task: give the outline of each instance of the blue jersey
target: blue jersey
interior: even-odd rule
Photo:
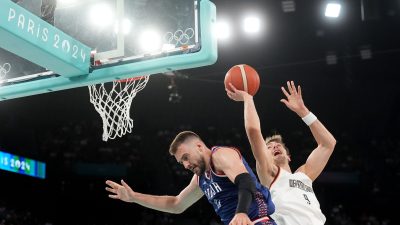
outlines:
[[[223,175],[217,174],[213,169],[212,156],[211,154],[211,170],[198,177],[198,183],[208,200],[213,206],[215,211],[220,217],[222,222],[226,225],[233,219],[238,202],[238,188],[226,175],[222,174]],[[271,225],[276,223],[269,217],[275,210],[275,207],[271,199],[270,193],[268,189],[261,185],[243,157],[241,157],[243,163],[256,184],[256,193],[249,209],[248,214],[249,218],[258,225]],[[212,147],[212,154],[220,147]]]

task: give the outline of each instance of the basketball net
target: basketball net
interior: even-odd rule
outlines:
[[[108,83],[97,84],[88,86],[90,95],[90,101],[94,106],[96,110],[100,115],[103,123],[103,133],[102,137],[103,141],[108,141],[108,139],[114,139],[117,137],[121,137],[127,133],[132,131],[133,124],[133,120],[130,116],[130,110],[132,101],[136,94],[144,88],[149,80],[149,76],[143,76],[139,77],[131,78],[123,80],[119,80]]]

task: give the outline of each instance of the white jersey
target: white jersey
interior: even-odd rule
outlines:
[[[271,197],[275,205],[275,212],[270,216],[275,220],[278,225],[321,225],[325,223],[326,219],[322,212],[321,213],[320,205],[312,188],[312,180],[305,174],[301,172],[297,172],[293,174],[279,167],[278,173],[270,188]]]

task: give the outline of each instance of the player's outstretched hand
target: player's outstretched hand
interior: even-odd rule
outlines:
[[[237,213],[233,218],[229,224],[230,225],[254,225],[254,224],[249,218],[247,214],[243,213]]]
[[[127,202],[133,202],[133,198],[134,192],[130,187],[128,184],[127,184],[122,180],[121,179],[121,184],[108,180],[107,179],[106,184],[110,187],[106,187],[106,190],[112,194],[109,194],[109,197],[113,199],[118,199]]]
[[[252,97],[251,95],[244,91],[236,89],[230,82],[229,85],[232,90],[231,92],[228,88],[225,89],[229,98],[235,101],[244,101],[246,97],[247,98]]]
[[[298,85],[297,89],[293,81],[287,81],[287,85],[288,91],[283,87],[281,87],[281,89],[283,93],[286,97],[286,99],[281,99],[280,101],[286,105],[289,109],[293,111],[301,117],[302,117],[306,116],[309,112],[304,103],[302,96],[302,91],[300,85]]]

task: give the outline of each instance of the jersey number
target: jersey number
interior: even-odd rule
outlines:
[[[304,199],[307,201],[307,204],[311,204],[311,203],[307,195],[305,194],[303,194]]]

